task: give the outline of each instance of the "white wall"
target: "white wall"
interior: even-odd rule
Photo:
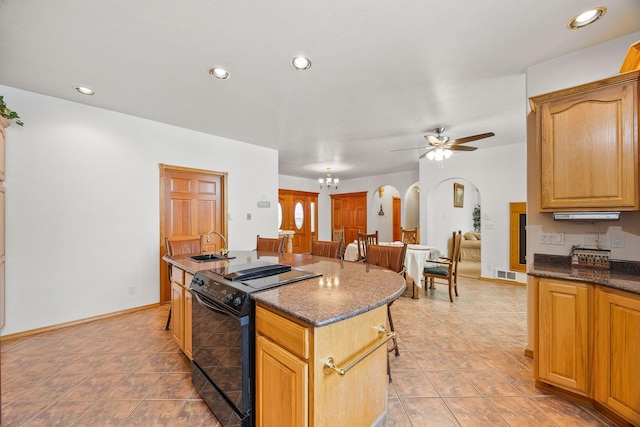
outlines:
[[[429,211],[438,212],[439,206],[429,206],[429,195],[441,182],[451,179],[471,181],[481,193],[482,211],[481,222],[482,238],[482,277],[494,278],[496,269],[509,270],[509,203],[526,201],[526,144],[521,142],[503,146],[480,149],[471,153],[456,153],[449,159],[445,160],[441,168],[435,161],[424,159],[420,162],[421,242],[431,246],[439,246],[433,243],[434,228],[439,222],[429,218]],[[524,277],[518,276],[518,281],[524,281]]]
[[[273,150],[4,86],[0,86],[0,92],[12,108],[19,112],[25,124],[23,128],[13,125],[7,129],[6,166],[6,323],[1,334],[6,335],[159,302],[159,163],[228,173],[229,244],[232,249],[254,249],[256,234],[277,236],[277,152]],[[263,197],[272,202],[270,209],[257,209],[257,203]],[[130,286],[136,287],[134,295],[127,294]],[[251,221],[245,218],[251,212]]]

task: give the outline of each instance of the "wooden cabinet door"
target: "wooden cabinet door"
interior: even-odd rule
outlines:
[[[221,173],[161,165],[161,214],[160,259],[166,254],[164,242],[164,237],[172,238],[205,236],[204,251],[218,251],[222,246],[222,240],[215,234],[211,234],[211,242],[207,243],[205,238],[209,230],[216,230],[227,237],[226,207],[226,194],[225,190],[226,174]],[[166,262],[161,261],[160,277],[161,293],[161,303],[169,300],[169,285],[166,273]]]
[[[184,313],[183,309],[184,303],[184,289],[182,285],[172,281],[171,288],[171,326],[172,336],[181,349],[184,349],[184,325],[183,321],[184,317]]]
[[[624,417],[635,425],[640,425],[640,387],[638,383],[640,379],[640,315],[640,297],[630,294],[624,295],[620,293],[605,291],[598,289],[596,293],[596,355],[594,363],[595,369],[595,399]]]
[[[184,352],[191,361],[193,359],[192,352],[192,296],[191,292],[187,289],[185,289],[184,294]]]
[[[626,76],[613,78],[532,98],[532,108],[536,110],[538,139],[540,150],[540,209],[550,211],[559,209],[638,210],[640,206],[638,195],[638,154],[637,139],[638,117],[637,109],[638,93],[638,73]]]
[[[589,392],[589,338],[591,331],[589,324],[589,287],[583,284],[545,280],[539,280],[539,326],[538,343],[539,349],[538,374],[541,379],[552,384],[566,388],[584,395]]]
[[[273,426],[286,427],[308,426],[308,364],[290,353],[263,336],[257,336],[256,341],[256,400],[255,421],[257,427],[269,427]]]

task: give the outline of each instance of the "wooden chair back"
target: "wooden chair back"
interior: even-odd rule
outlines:
[[[165,246],[167,253],[167,255],[171,256],[175,255],[192,254],[197,254],[203,252],[203,237],[201,234],[198,238],[194,237],[185,239],[170,239],[165,237]]]
[[[367,245],[378,245],[379,241],[378,240],[378,232],[376,229],[375,233],[369,234],[362,233],[358,232],[357,238],[358,254],[358,261],[365,260],[367,256]]]
[[[267,252],[284,253],[284,237],[272,238],[263,238],[257,235],[257,239],[256,250],[262,252]]]
[[[403,243],[412,244],[416,244],[418,243],[417,238],[417,229],[406,229],[402,228],[401,231],[401,239]]]
[[[338,241],[342,239],[344,241],[345,236],[344,235],[344,227],[339,227],[341,228],[334,228],[333,230],[333,234],[332,241]]]
[[[347,240],[345,240],[345,234],[344,227],[339,227],[341,228],[334,228],[333,230],[333,234],[332,241],[338,241],[342,240],[343,244],[341,250],[340,258],[344,258],[344,253],[346,248],[346,244],[343,243]]]
[[[371,265],[375,265],[383,267],[398,273],[404,273],[405,267],[404,265],[407,247],[406,243],[401,246],[384,246],[373,244],[368,245],[365,263]]]
[[[449,297],[451,302],[453,302],[452,294],[452,290],[455,290],[456,297],[458,296],[457,285],[457,270],[460,252],[462,234],[459,229],[456,233],[454,230],[452,237],[452,244],[447,257],[442,257],[437,260],[431,260],[427,262],[435,266],[429,266],[424,268],[423,274],[425,281],[425,293],[427,288],[427,281],[429,281],[429,288],[434,288],[434,281],[436,278],[446,280],[449,288]]]
[[[341,239],[337,241],[317,241],[312,237],[312,247],[311,254],[317,256],[321,256],[333,258],[341,258],[343,244],[343,240]]]

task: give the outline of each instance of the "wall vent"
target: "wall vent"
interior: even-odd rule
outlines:
[[[516,280],[516,273],[511,271],[500,270],[496,270],[496,277],[501,279],[510,280]]]

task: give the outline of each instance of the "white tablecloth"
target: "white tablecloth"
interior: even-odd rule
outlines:
[[[427,260],[434,260],[440,257],[441,253],[437,248],[433,247],[414,244],[408,244],[405,259],[405,266],[407,273],[419,287],[421,287],[422,273],[423,273],[424,265]],[[357,242],[353,242],[348,244],[345,250],[344,257],[345,261],[356,261],[358,255]],[[399,242],[380,242],[379,245],[403,245]]]

